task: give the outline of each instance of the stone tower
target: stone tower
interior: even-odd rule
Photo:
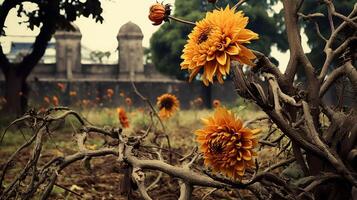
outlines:
[[[76,25],[72,24],[75,29],[74,31],[57,31],[54,36],[56,40],[56,70],[60,77],[63,78],[72,79],[74,73],[81,73],[81,41],[82,35],[79,29]]]
[[[120,78],[124,78],[123,75],[130,79],[137,78],[144,75],[143,53],[143,48],[142,44],[143,34],[139,26],[132,22],[128,22],[121,27],[118,33],[117,37],[119,45],[119,72]]]

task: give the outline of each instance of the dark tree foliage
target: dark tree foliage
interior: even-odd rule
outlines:
[[[27,18],[26,23],[29,29],[33,30],[37,26],[40,30],[33,44],[31,52],[27,55],[18,63],[11,63],[4,53],[0,43],[0,67],[5,76],[6,82],[6,88],[5,95],[7,100],[7,104],[6,108],[8,113],[19,114],[25,111],[27,105],[28,89],[26,83],[26,79],[36,65],[44,54],[49,42],[56,30],[62,29],[67,30],[73,29],[71,23],[81,16],[87,17],[91,17],[97,22],[103,22],[101,4],[100,0],[17,0],[4,0],[0,5],[0,29],[1,33],[0,37],[4,37],[6,34],[5,22],[11,9],[16,9],[18,17],[23,17]],[[36,9],[30,11],[25,9],[24,3],[32,3],[36,5]]]
[[[182,71],[179,66],[182,60],[180,58],[182,50],[186,42],[187,36],[191,31],[193,27],[179,23],[172,22],[163,24],[158,31],[154,33],[150,41],[152,54],[152,60],[158,70],[164,73],[175,76],[180,79],[185,79],[187,71]],[[270,7],[278,2],[275,0],[269,2],[269,3],[256,0],[251,0],[240,7],[250,19],[250,22],[248,28],[260,34],[260,39],[249,47],[260,51],[270,56],[272,46],[276,45],[279,50],[286,51],[288,47],[284,30],[281,13],[275,13]],[[207,4],[205,0],[193,0],[189,1],[183,0],[175,0],[174,15],[175,16],[188,20],[193,21],[201,20],[204,16],[206,11],[210,11],[214,8],[212,4]],[[223,0],[222,1],[218,1],[216,6],[223,7],[232,1]],[[234,4],[230,4],[231,8]],[[272,12],[272,16],[268,14]]]

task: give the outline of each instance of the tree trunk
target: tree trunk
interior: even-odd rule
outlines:
[[[6,74],[5,75],[5,95],[7,102],[4,110],[9,116],[10,117],[18,116],[22,114],[26,111],[27,107],[28,95],[29,92],[28,87],[26,81],[27,76],[22,73],[18,73],[20,72],[14,67],[10,67]]]

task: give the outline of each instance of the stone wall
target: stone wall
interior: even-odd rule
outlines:
[[[124,93],[126,97],[130,97],[132,99],[134,107],[141,107],[146,105],[135,93],[130,81],[108,80],[99,80],[95,81],[87,80],[81,80],[69,81],[65,79],[59,79],[57,80],[44,80],[36,81],[32,80],[28,81],[30,88],[29,102],[31,107],[32,106],[44,105],[44,96],[48,96],[51,100],[53,96],[57,96],[60,101],[60,105],[69,106],[75,106],[84,101],[96,102],[97,106],[100,105],[107,107],[118,107],[124,103],[124,98],[120,96],[120,93]],[[190,101],[200,97],[204,100],[204,105],[201,107],[210,107],[213,100],[217,99],[221,101],[225,104],[231,104],[235,102],[238,97],[234,91],[233,85],[230,81],[226,81],[223,85],[215,84],[210,87],[206,87],[200,82],[189,83],[184,81],[140,81],[135,83],[137,88],[145,97],[149,98],[152,103],[156,103],[156,98],[163,93],[170,93],[174,94],[179,98],[182,110],[190,108]],[[107,98],[107,89],[111,89],[115,92],[112,98]],[[4,86],[4,82],[0,80],[0,96],[3,96]],[[62,91],[58,85],[58,83],[63,84],[64,88]],[[70,96],[71,91],[76,91],[76,96]]]

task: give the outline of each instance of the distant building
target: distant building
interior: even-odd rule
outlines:
[[[144,50],[142,44],[143,34],[139,26],[131,22],[129,22],[120,27],[117,37],[118,43],[118,54],[119,58],[116,64],[104,64],[95,59],[95,52],[88,48],[81,45],[81,41],[82,35],[78,27],[74,25],[76,31],[57,31],[54,36],[56,42],[50,42],[44,56],[31,74],[29,78],[35,77],[38,79],[49,80],[66,79],[70,80],[75,79],[96,80],[100,79],[121,80],[172,80],[171,78],[158,73],[153,65],[144,66]],[[30,52],[33,44],[32,42],[20,42],[12,41],[10,51],[7,55],[11,62],[20,61],[23,56]],[[3,79],[3,75],[0,75],[0,79]]]
[[[7,55],[8,59],[12,62],[16,62],[20,61],[22,57],[30,52],[32,48],[33,43],[27,42],[20,42],[12,41],[11,44],[10,48],[10,52]],[[56,52],[55,48],[55,44],[54,42],[50,42],[47,47],[46,53],[40,61],[40,63],[55,63],[55,56]]]

